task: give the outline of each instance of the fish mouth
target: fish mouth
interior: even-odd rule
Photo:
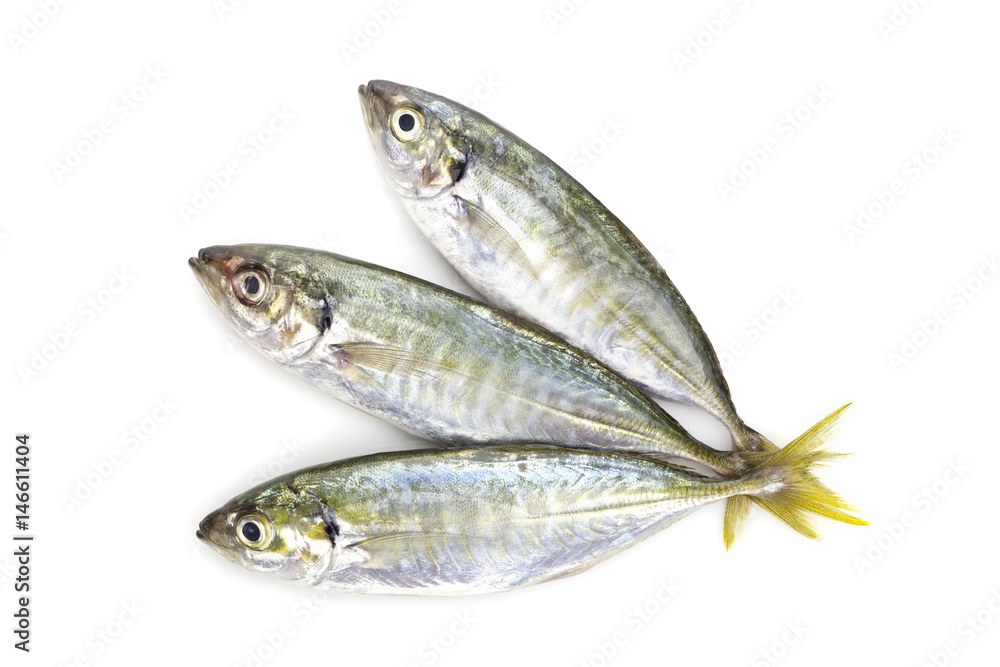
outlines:
[[[212,524],[211,515],[206,517],[200,522],[198,530],[196,532],[196,537],[200,540],[207,542],[210,542],[209,535],[211,531]]]
[[[200,249],[197,256],[189,258],[188,264],[205,289],[215,298],[215,292],[221,289],[223,285],[228,279],[234,269],[233,259],[231,255],[231,246],[212,246]]]
[[[201,521],[195,534],[198,539],[217,552],[234,562],[238,562],[235,554],[220,541],[221,533],[217,523],[215,514],[211,514]]]
[[[207,286],[210,276],[214,271],[210,270],[214,262],[216,267],[229,258],[229,252],[230,248],[227,246],[213,246],[200,249],[196,257],[189,258],[188,263],[195,274],[203,284]]]
[[[205,260],[198,257],[192,257],[188,259],[188,264],[199,282],[212,299],[213,301],[217,301],[216,291],[213,287],[213,282],[211,277],[209,268]]]
[[[227,304],[224,296],[225,286],[228,279],[218,266],[210,263],[215,256],[212,252],[206,252],[212,249],[202,249],[197,257],[189,257],[188,264],[200,284],[214,304],[225,312]]]

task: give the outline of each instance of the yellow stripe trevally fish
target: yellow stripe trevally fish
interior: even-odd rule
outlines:
[[[736,479],[712,479],[685,472],[661,462],[626,454],[527,446],[494,446],[459,449],[433,449],[371,455],[309,468],[274,479],[231,500],[203,520],[196,535],[236,564],[272,577],[342,592],[382,594],[463,595],[503,591],[578,573],[634,544],[705,504],[739,495],[769,507],[773,513],[807,536],[816,537],[806,511],[853,523],[864,523],[842,511],[805,470],[828,455],[816,450],[828,436],[839,410],[752,472]]]
[[[746,454],[713,450],[695,439],[656,403],[616,373],[548,332],[465,296],[396,271],[322,251],[275,245],[241,245],[204,248],[189,262],[210,297],[241,336],[264,355],[346,403],[428,439],[451,446],[532,442],[615,450],[665,458],[682,457],[726,474],[747,470]]]

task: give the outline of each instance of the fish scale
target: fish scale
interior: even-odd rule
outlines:
[[[394,271],[330,253],[282,246],[243,245],[206,248],[190,262],[208,292],[238,331],[261,352],[346,403],[391,422],[412,433],[449,445],[520,443],[568,445],[696,461],[724,474],[739,474],[749,468],[740,454],[715,450],[694,439],[656,403],[615,372],[547,332],[462,295]],[[245,271],[252,271],[266,287],[259,304],[246,304],[234,293]]]
[[[248,568],[280,578],[308,583],[321,589],[363,593],[460,595],[502,591],[580,572],[638,542],[707,503],[742,495],[773,503],[794,515],[799,504],[811,511],[836,514],[835,498],[823,495],[802,472],[820,457],[814,451],[823,438],[793,444],[781,467],[764,467],[735,480],[713,479],[687,473],[664,463],[631,455],[521,445],[444,450],[422,450],[371,455],[302,470],[278,478],[238,496],[203,521],[198,535],[219,551]],[[262,523],[261,534],[270,536],[267,543],[251,549],[242,544],[234,528],[249,517]]]

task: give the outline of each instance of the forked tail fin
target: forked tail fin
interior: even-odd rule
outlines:
[[[724,522],[724,539],[727,549],[731,546],[736,534],[748,513],[752,502],[762,507],[802,534],[812,539],[820,539],[806,515],[811,513],[854,525],[869,525],[865,521],[848,513],[856,511],[845,501],[817,480],[811,469],[846,455],[818,449],[834,436],[838,420],[851,404],[847,404],[826,417],[785,447],[774,452],[746,452],[748,459],[758,459],[760,464],[747,474],[748,479],[758,479],[758,490],[727,499]]]

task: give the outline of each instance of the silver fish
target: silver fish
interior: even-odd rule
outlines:
[[[651,393],[675,402],[697,406],[714,416],[730,431],[735,449],[770,450],[775,447],[739,418],[714,349],[696,317],[656,259],[622,223],[586,189],[550,159],[482,114],[445,98],[414,87],[377,80],[359,88],[362,110],[377,156],[411,218],[463,278],[495,306],[535,322],[577,346]]]
[[[535,443],[629,452],[663,459],[684,458],[725,474],[739,474],[761,461],[749,453],[714,450],[693,438],[656,403],[615,372],[547,332],[470,298],[399,272],[322,251],[271,245],[240,245],[205,248],[190,263],[209,295],[238,332],[264,355],[346,403],[418,435],[448,445]]]
[[[503,591],[578,573],[642,540],[705,504],[739,495],[770,507],[773,513],[806,536],[816,537],[805,511],[853,523],[865,523],[840,511],[803,471],[825,457],[814,449],[824,441],[839,413],[834,413],[811,436],[792,443],[765,465],[738,479],[711,479],[686,473],[660,462],[630,455],[525,446],[487,447],[453,450],[424,450],[378,454],[310,468],[277,478],[235,498],[203,520],[196,535],[235,563],[268,576],[340,592],[386,594],[463,595]]]

